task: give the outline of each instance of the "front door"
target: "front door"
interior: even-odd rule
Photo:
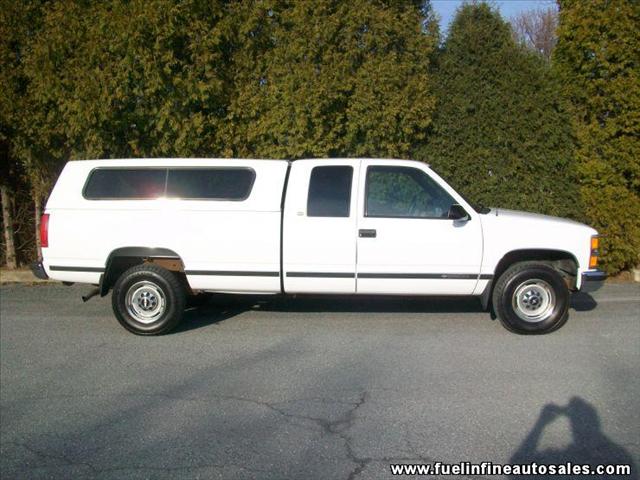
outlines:
[[[357,190],[360,160],[325,159],[321,160],[300,160],[292,163],[286,196],[284,214],[283,259],[284,288],[286,293],[328,293],[351,294],[356,293],[356,222]]]
[[[357,292],[364,294],[382,293],[427,295],[434,294],[472,294],[480,271],[482,252],[482,234],[481,223],[477,213],[467,206],[469,218],[465,220],[452,220],[448,218],[448,211],[452,204],[466,203],[427,168],[412,162],[388,162],[363,159],[360,186],[362,201],[358,213]]]

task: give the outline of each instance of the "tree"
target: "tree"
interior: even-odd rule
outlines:
[[[110,1],[104,2],[50,2],[44,8],[43,27],[32,43],[24,68],[29,80],[29,116],[20,153],[30,172],[42,171],[43,162],[49,167],[71,158],[139,156],[266,156],[286,158],[314,155],[406,155],[429,124],[434,101],[429,89],[427,56],[433,49],[436,39],[423,24],[423,2],[390,0],[374,4],[361,0],[355,2],[321,1],[228,2],[156,0]]]
[[[210,155],[221,151],[217,131],[225,114],[229,84],[227,77],[228,48],[225,38],[226,23],[231,19],[225,2],[196,0],[181,2],[162,0],[124,2],[112,0],[105,2],[51,2],[44,7],[43,27],[32,43],[24,68],[29,80],[29,125],[24,126],[26,142],[21,153],[27,164],[43,156],[55,159],[60,163],[69,159],[105,157],[168,156]]]
[[[24,188],[23,182],[25,173],[16,151],[21,133],[20,126],[26,117],[25,102],[28,80],[24,74],[23,63],[28,43],[40,26],[40,15],[42,0],[26,0],[22,2],[14,2],[7,0],[1,0],[0,7],[0,88],[3,93],[0,97],[0,185],[2,201],[2,216],[5,262],[9,268],[16,268],[18,261],[14,225],[16,221],[16,201],[23,203],[23,195],[16,195],[18,188]]]
[[[2,205],[2,219],[4,240],[5,252],[5,263],[8,269],[15,269],[17,265],[16,257],[15,240],[13,228],[13,220],[11,199],[8,186],[4,184],[0,184],[0,202]]]
[[[640,252],[640,28],[640,3],[629,0],[610,1],[594,0],[588,2],[561,0],[560,4],[560,20],[558,32],[558,44],[552,58],[563,83],[563,92],[571,102],[572,119],[576,134],[578,163],[580,175],[580,187],[589,222],[604,235],[605,267],[611,273],[638,265]]]
[[[26,177],[31,191],[35,222],[35,245],[39,246],[39,213],[46,195],[66,160],[96,157],[210,155],[220,150],[217,138],[217,121],[224,117],[226,101],[224,91],[230,83],[225,80],[227,47],[224,41],[224,24],[233,18],[227,10],[227,2],[155,0],[91,2],[28,0],[21,2],[1,0],[0,43],[0,85],[4,94],[0,101],[0,139],[3,155],[3,192],[6,196],[14,192],[6,183],[5,166],[12,172],[20,172],[12,177],[16,186]],[[24,194],[9,199],[23,201]]]
[[[26,0],[21,2],[2,1],[1,43],[3,92],[10,92],[0,104],[2,136],[13,164],[28,178],[37,210],[64,163],[69,159],[159,156],[271,156],[287,158],[311,155],[406,155],[428,127],[434,103],[427,72],[429,56],[438,40],[428,2],[395,0],[342,2],[336,0],[310,1],[228,2],[224,0],[108,0],[104,2]]]
[[[515,43],[509,25],[486,3],[464,4],[458,11],[439,56],[435,81],[438,102],[433,127],[424,145],[417,149],[416,157],[431,164],[447,178],[473,202],[572,217],[580,217],[579,196],[576,188],[570,123],[558,92],[559,88],[547,63],[537,54]]]
[[[312,156],[407,156],[430,124],[434,103],[428,71],[428,56],[437,43],[429,22],[423,27],[423,2],[354,0],[350,2],[321,0],[317,1],[276,1],[260,3],[247,2],[236,10],[239,19],[237,43],[242,46],[234,52],[233,63],[235,86],[226,119],[224,139],[225,153],[230,156],[293,158]]]
[[[558,13],[556,7],[550,7],[546,9],[535,9],[519,13],[511,19],[511,23],[516,41],[521,43],[542,55],[548,61],[550,61],[552,52],[557,42],[557,36],[556,32],[558,23]]]

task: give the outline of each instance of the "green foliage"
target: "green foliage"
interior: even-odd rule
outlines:
[[[43,26],[32,43],[24,64],[24,71],[29,80],[29,124],[23,127],[28,136],[24,146],[25,156],[42,153],[60,161],[76,158],[155,156],[205,155],[220,149],[216,133],[224,117],[229,85],[226,66],[228,21],[223,2],[152,0],[136,0],[128,2],[114,0],[105,2],[51,2],[45,7]]]
[[[112,0],[104,2],[48,2],[42,9],[42,25],[29,44],[21,67],[27,80],[26,111],[20,137],[14,139],[25,163],[36,165],[39,158],[58,165],[71,158],[158,156],[241,156],[291,158],[313,155],[406,155],[429,124],[434,101],[428,90],[427,58],[435,43],[434,36],[422,31],[421,2],[365,2],[313,1],[234,2],[195,0],[180,2],[173,0]]]
[[[4,185],[22,184],[23,169],[15,150],[15,140],[20,134],[22,121],[27,113],[25,98],[25,93],[28,82],[23,72],[22,65],[27,45],[40,23],[42,4],[42,0],[25,0],[21,2],[16,2],[9,0],[0,0],[0,93],[0,150],[1,154],[0,173],[0,180]]]
[[[561,0],[559,40],[551,65],[515,43],[508,25],[485,3],[466,4],[460,9],[442,49],[438,49],[439,31],[428,1],[356,0],[277,0],[233,2],[222,0],[59,0],[0,0],[0,145],[2,181],[26,173],[33,193],[45,192],[67,159],[160,156],[207,156],[295,158],[317,156],[417,157],[430,163],[474,202],[586,219],[605,234],[606,268],[611,272],[637,265],[640,248],[640,29],[640,3],[629,0]]]
[[[386,2],[318,0],[314,1],[278,1],[259,3],[247,2],[235,12],[240,20],[238,40],[243,46],[234,54],[233,65],[236,84],[227,117],[228,123],[224,136],[227,155],[259,157],[294,158],[317,156],[406,156],[415,142],[422,137],[429,124],[434,105],[428,73],[428,56],[435,46],[435,37],[422,31],[422,14],[419,2],[386,1]]]
[[[559,98],[557,84],[546,62],[537,55],[514,43],[509,25],[486,3],[463,5],[458,11],[439,56],[434,83],[438,103],[432,133],[425,144],[417,150],[416,157],[429,163],[474,203],[512,208],[563,216],[580,217],[580,210],[573,166],[572,136],[568,117]]]
[[[560,21],[557,46],[553,56],[555,66],[563,82],[563,92],[572,104],[572,115],[576,138],[581,192],[589,222],[604,235],[605,266],[610,273],[637,265],[640,260],[640,8],[640,2],[629,0],[609,1],[605,0],[579,1],[564,1],[560,2]]]

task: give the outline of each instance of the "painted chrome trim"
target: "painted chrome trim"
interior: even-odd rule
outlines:
[[[358,278],[369,279],[436,279],[463,280],[490,279],[494,276],[483,274],[469,274],[447,273],[358,273]]]
[[[316,278],[355,278],[355,273],[343,272],[287,272],[286,275],[288,277],[293,277]]]
[[[493,278],[493,275],[485,274],[468,274],[446,273],[358,273],[356,278],[369,279],[429,279],[472,280],[481,279],[485,280]],[[354,278],[357,274],[344,272],[287,272],[285,276],[290,277],[323,278]]]
[[[49,270],[54,271],[82,272],[93,272],[100,273],[104,272],[104,268],[100,267],[92,267],[70,266],[55,266],[51,265],[53,266],[49,266]]]
[[[196,270],[186,270],[184,274],[189,275],[217,276],[245,276],[268,277],[279,277],[279,272],[257,271],[218,271]]]

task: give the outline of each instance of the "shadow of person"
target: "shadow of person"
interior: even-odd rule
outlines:
[[[573,465],[589,465],[594,468],[598,465],[629,465],[631,469],[630,475],[598,475],[598,478],[613,478],[638,479],[638,473],[631,456],[623,447],[613,442],[602,432],[599,416],[595,408],[580,397],[573,397],[565,408],[551,403],[544,406],[536,423],[522,443],[510,459],[510,464],[529,464],[533,463],[549,465],[563,465],[569,462]],[[568,417],[572,434],[572,442],[567,448],[539,450],[539,444],[545,428],[562,415]],[[508,478],[520,479],[529,478],[540,478],[527,475],[512,475]],[[577,472],[561,476],[561,478],[578,478]]]

